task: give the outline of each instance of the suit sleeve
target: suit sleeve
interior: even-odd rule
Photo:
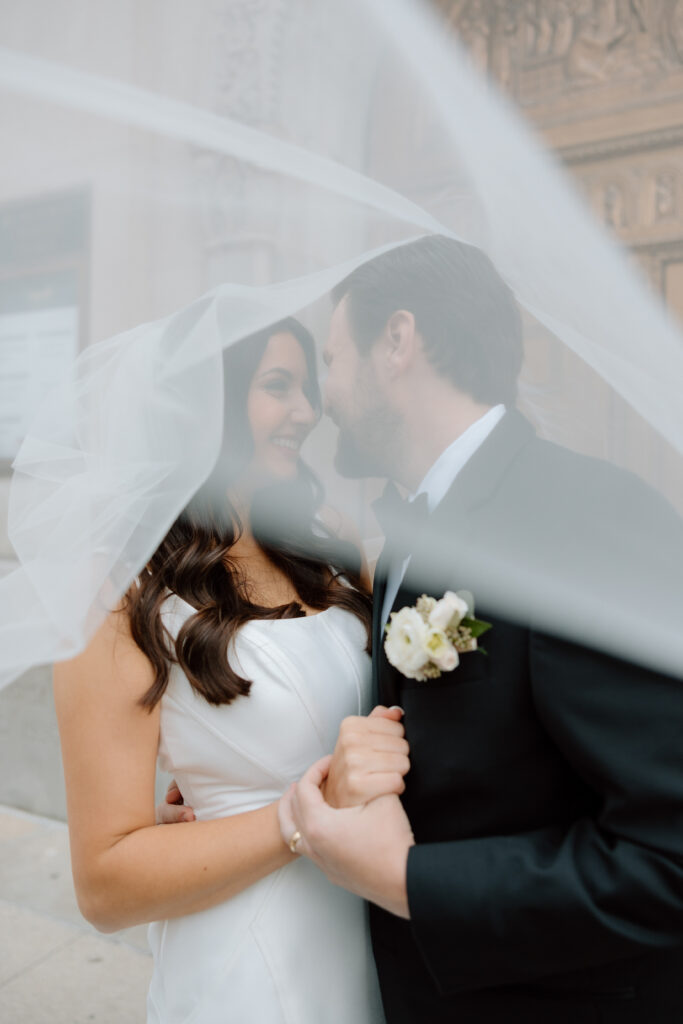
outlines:
[[[558,749],[596,794],[596,812],[569,824],[528,833],[415,845],[408,856],[407,882],[413,934],[439,989],[444,993],[533,981],[658,949],[683,945],[683,681],[547,635],[530,633],[530,681],[537,714]]]

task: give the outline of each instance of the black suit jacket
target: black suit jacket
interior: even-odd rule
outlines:
[[[432,517],[429,533],[443,536],[439,557],[426,571],[419,538],[393,609],[412,604],[423,591],[439,598],[446,589],[473,591],[478,615],[494,625],[483,641],[487,651],[464,654],[456,670],[424,683],[403,678],[385,659],[380,631],[387,565],[383,556],[376,573],[373,678],[376,701],[401,704],[412,758],[403,801],[417,840],[409,855],[407,876],[410,923],[371,907],[373,944],[389,1024],[400,1022],[633,1022],[653,1024],[683,1020],[683,684],[679,678],[599,650],[600,613],[586,616],[590,647],[548,631],[543,611],[561,599],[551,593],[553,578],[572,579],[604,597],[631,586],[635,622],[647,620],[646,607],[681,600],[683,529],[670,507],[629,474],[540,440],[519,413],[508,413],[462,471]],[[670,546],[670,573],[657,564],[659,595],[647,594],[647,576],[653,564],[628,548],[645,521]],[[531,577],[520,581],[518,603],[508,580],[503,604],[494,566],[514,546]],[[596,550],[609,555],[603,573]],[[640,650],[648,648],[645,628]]]

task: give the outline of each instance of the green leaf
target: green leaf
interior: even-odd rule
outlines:
[[[461,625],[470,629],[471,633],[474,638],[478,638],[487,632],[492,628],[492,624],[484,621],[473,618],[466,617],[461,620]]]

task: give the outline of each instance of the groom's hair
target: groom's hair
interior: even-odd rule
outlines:
[[[405,310],[414,314],[417,329],[423,340],[427,357],[435,369],[461,391],[486,404],[515,404],[518,378],[523,359],[521,317],[512,293],[484,252],[475,247],[441,235],[431,235],[394,248],[359,266],[332,291],[335,306],[347,296],[347,314],[355,342],[360,352],[367,353],[382,332],[394,311]]]

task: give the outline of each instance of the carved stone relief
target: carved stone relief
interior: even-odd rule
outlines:
[[[343,117],[350,90],[366,98],[372,85],[361,71],[351,76],[343,55],[333,53],[334,18],[346,28],[353,13],[342,4],[331,7],[304,0],[213,0],[211,15],[197,18],[204,36],[203,59],[196,72],[202,84],[203,107],[306,148],[311,139],[324,154],[352,165],[359,164],[367,144],[362,121]],[[258,169],[216,152],[196,150],[194,159],[202,174],[201,196],[206,199],[203,229],[206,255],[205,284],[207,288],[227,279],[257,284],[280,277],[302,275],[321,262],[332,262],[358,225],[350,216],[343,231],[324,233],[310,203],[299,200],[294,181],[278,175],[277,170]],[[311,59],[303,63],[301,75],[282,72],[296,66],[291,59],[303,39]],[[311,79],[318,84],[315,90],[310,89]],[[319,64],[313,67],[317,50]]]
[[[205,52],[208,56],[202,69],[206,105],[217,113],[237,120],[269,127],[275,123],[277,116],[277,70],[284,4],[277,5],[265,0],[233,0],[230,4],[215,3],[210,17],[205,19],[204,28],[206,35]],[[204,233],[206,249],[206,285],[233,276],[238,266],[244,267],[245,245],[250,244],[253,275],[259,277],[259,266],[267,276],[272,264],[272,255],[264,238],[254,236],[247,242],[241,230],[240,210],[244,208],[247,184],[240,164],[228,156],[197,150],[195,157],[204,181]],[[234,248],[236,239],[241,239],[238,250]]]
[[[661,77],[674,68],[683,67],[683,0],[516,0],[439,0],[449,24],[458,34],[476,62],[522,103],[546,102],[553,90],[579,89],[620,80]]]
[[[677,213],[677,176],[676,171],[661,171],[656,175],[654,185],[654,220],[659,221],[675,218]]]
[[[636,245],[640,234],[650,242],[652,231],[663,240],[683,234],[683,212],[678,198],[683,188],[683,155],[677,166],[670,155],[665,163],[655,157],[643,157],[626,162],[612,161],[592,167],[575,168],[575,176],[599,219],[612,228],[624,231],[625,241]]]
[[[603,214],[605,223],[609,226],[615,228],[623,228],[627,226],[627,216],[626,212],[624,190],[620,184],[614,182],[610,182],[604,187],[603,198]]]

